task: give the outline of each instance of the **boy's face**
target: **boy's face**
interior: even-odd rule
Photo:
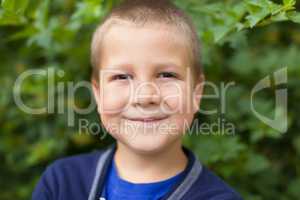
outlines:
[[[120,142],[135,151],[143,153],[159,152],[165,148],[169,148],[175,143],[179,144],[183,133],[191,124],[194,114],[197,110],[202,92],[202,82],[196,83],[191,79],[194,75],[190,67],[191,66],[190,55],[185,36],[174,28],[164,25],[138,27],[132,24],[124,24],[116,26],[112,26],[104,36],[101,51],[99,82],[93,80],[93,89],[102,123],[112,136]]]

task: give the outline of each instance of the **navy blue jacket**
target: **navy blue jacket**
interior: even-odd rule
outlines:
[[[105,177],[108,171],[108,167],[113,157],[115,150],[115,145],[113,145],[105,150],[64,158],[56,161],[46,169],[42,176],[33,193],[32,198],[34,200],[99,200],[103,191],[102,190],[105,183]],[[173,187],[169,193],[164,198],[164,200],[240,200],[242,199],[237,193],[218,177],[201,164],[194,154],[185,148],[183,148],[188,158],[188,164],[186,170],[185,176],[181,182]]]

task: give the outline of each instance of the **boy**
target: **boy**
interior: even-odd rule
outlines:
[[[101,120],[105,128],[116,140],[116,144],[105,150],[58,160],[48,168],[42,177],[33,194],[33,199],[37,200],[56,199],[54,200],[81,199],[94,200],[98,199],[117,200],[160,200],[164,199],[173,200],[236,200],[241,199],[238,194],[200,163],[191,151],[182,146],[181,141],[182,135],[191,124],[195,113],[198,111],[203,87],[204,78],[199,59],[199,42],[194,28],[188,17],[180,10],[167,0],[132,0],[124,2],[110,13],[94,33],[91,48],[91,58],[93,69],[92,81],[93,91]]]

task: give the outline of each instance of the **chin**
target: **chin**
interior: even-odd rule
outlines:
[[[157,136],[149,135],[150,136],[144,135],[137,135],[136,137],[128,139],[125,141],[121,142],[128,147],[128,148],[136,153],[141,154],[151,155],[160,153],[166,150],[180,138],[166,135],[161,136]]]

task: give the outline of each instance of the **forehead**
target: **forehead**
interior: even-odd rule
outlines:
[[[103,35],[101,49],[101,65],[111,63],[112,61],[117,62],[117,60],[126,62],[131,61],[141,62],[158,61],[166,60],[175,62],[179,65],[191,65],[191,52],[189,47],[189,43],[187,38],[177,27],[165,24],[161,24],[157,23],[155,24],[137,25],[129,22],[125,23],[114,24],[107,29]]]

